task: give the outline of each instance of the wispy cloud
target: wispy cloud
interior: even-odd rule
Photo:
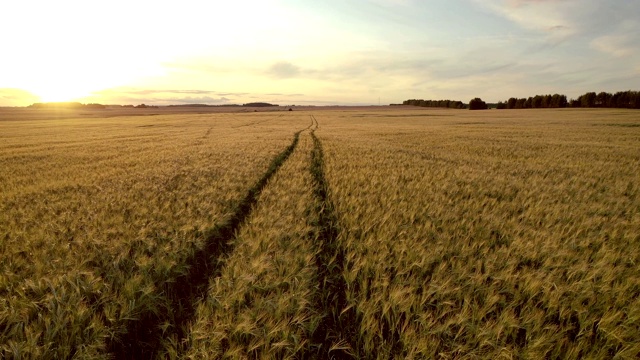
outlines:
[[[526,5],[532,4],[553,3],[562,3],[571,1],[573,0],[507,0],[507,4],[512,7],[520,7]]]
[[[22,106],[29,105],[36,102],[40,101],[39,97],[27,91],[19,89],[9,88],[0,88],[0,106]]]
[[[281,61],[273,64],[268,68],[267,73],[271,76],[278,79],[284,79],[297,77],[301,73],[301,68],[297,66],[290,62],[285,61]]]
[[[578,33],[579,29],[572,15],[572,8],[576,2],[575,0],[472,0],[477,4],[482,7],[488,8],[492,12],[509,20],[521,27],[528,30],[535,31],[545,34],[548,40],[553,41],[562,41],[569,37]]]
[[[293,97],[297,97],[304,96],[304,94],[300,93],[287,94],[283,93],[268,93],[264,95],[271,96],[280,96]]]
[[[628,37],[624,36],[616,35],[606,35],[595,38],[591,43],[591,46],[595,49],[604,53],[617,57],[625,57],[633,54],[636,49],[628,45]]]
[[[148,89],[122,87],[93,92],[92,95],[80,100],[87,102],[96,102],[126,104],[130,104],[143,103],[161,105],[176,104],[222,104],[233,103],[236,97],[241,97],[247,95],[247,93],[217,92],[213,90],[193,89]]]
[[[369,2],[380,5],[390,7],[404,6],[408,6],[415,5],[415,0],[368,0]]]
[[[640,53],[640,20],[638,21],[626,21],[618,25],[613,31],[593,39],[590,44],[593,48],[604,53],[617,57],[625,57]]]
[[[188,90],[166,89],[136,89],[118,88],[118,92],[122,93],[140,95],[168,94],[192,94],[196,95],[207,94],[214,94],[217,92],[210,90]],[[112,92],[115,90],[112,89],[95,92],[98,93]]]
[[[229,98],[224,97],[216,98],[208,96],[198,97],[192,97],[189,96],[185,97],[174,97],[155,99],[153,103],[172,104],[205,104],[214,105],[223,104],[227,104],[231,102]]]

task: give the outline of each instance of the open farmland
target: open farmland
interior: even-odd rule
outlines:
[[[371,358],[638,358],[640,346],[640,113],[626,110],[514,110],[478,112],[408,108],[344,109],[257,113],[176,114],[11,121],[0,121],[0,354],[5,358],[43,359],[64,358]]]
[[[98,357],[109,352],[132,353],[155,346],[156,327],[171,332],[190,311],[192,289],[184,283],[207,271],[194,268],[206,258],[205,253],[225,248],[207,241],[244,211],[247,195],[271,165],[273,159],[291,143],[294,132],[309,125],[309,120],[285,119],[277,115],[245,116],[241,119],[228,115],[168,116],[33,122],[2,122],[0,233],[2,259],[0,285],[0,333],[3,352],[7,357],[21,355],[27,358]],[[133,332],[137,341],[131,343]]]
[[[344,272],[350,306],[355,306],[359,331],[352,344],[360,357],[453,358],[636,358],[640,353],[640,203],[638,188],[640,181],[640,115],[634,112],[566,111],[442,112],[415,114],[349,114],[328,116],[318,135],[325,140],[327,176],[341,229],[339,239],[347,258]]]

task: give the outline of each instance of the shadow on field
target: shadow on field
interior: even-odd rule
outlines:
[[[310,116],[316,127],[310,131],[314,145],[310,169],[313,179],[313,193],[316,200],[315,212],[318,216],[314,225],[318,230],[316,241],[320,251],[315,258],[320,286],[320,291],[315,303],[315,307],[323,316],[321,321],[312,335],[312,342],[318,346],[317,358],[351,359],[357,358],[358,350],[356,346],[360,322],[354,307],[348,307],[346,292],[347,287],[343,274],[345,263],[345,251],[337,241],[339,231],[333,205],[329,198],[328,192],[329,188],[324,174],[324,155],[321,143],[314,132],[319,126],[315,116]]]
[[[187,273],[171,282],[167,281],[161,284],[156,284],[161,291],[158,296],[165,297],[171,306],[170,311],[147,311],[141,315],[139,319],[129,321],[126,325],[126,333],[120,337],[112,340],[107,345],[109,353],[116,359],[149,359],[156,358],[162,344],[162,340],[174,336],[181,342],[186,336],[187,326],[194,316],[196,311],[197,301],[205,297],[208,289],[208,282],[210,278],[219,275],[221,268],[221,258],[230,253],[233,249],[230,241],[241,225],[249,215],[261,192],[271,178],[294,151],[298,142],[301,131],[295,133],[292,143],[273,159],[268,169],[241,201],[230,218],[208,231],[205,245],[193,253],[186,262],[190,267]],[[168,333],[162,329],[167,329],[166,324],[170,324]]]

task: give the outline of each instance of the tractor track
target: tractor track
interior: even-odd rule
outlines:
[[[138,319],[128,321],[125,325],[127,331],[122,335],[107,342],[107,350],[114,359],[151,359],[159,357],[163,340],[173,335],[179,339],[180,347],[187,335],[188,324],[192,321],[195,315],[198,301],[206,298],[209,280],[219,275],[224,263],[223,259],[233,250],[232,239],[245,220],[250,214],[260,194],[269,181],[286,161],[296,148],[301,132],[312,127],[313,123],[308,127],[295,133],[291,144],[287,147],[272,160],[268,169],[247,193],[237,206],[229,218],[207,231],[205,245],[201,248],[196,250],[185,262],[190,265],[188,273],[173,279],[167,279],[163,283],[157,284],[157,289],[161,289],[158,295],[167,298],[170,304],[168,311],[147,311],[141,314]],[[163,332],[163,324],[171,324],[171,333]]]
[[[315,240],[319,250],[316,256],[315,260],[318,271],[319,293],[315,300],[315,307],[323,316],[318,326],[312,335],[312,342],[319,347],[317,357],[324,359],[350,359],[357,358],[358,351],[356,347],[359,324],[359,319],[354,307],[349,307],[346,296],[346,282],[343,275],[345,264],[345,250],[338,241],[339,227],[333,204],[329,196],[329,186],[327,182],[325,172],[324,153],[320,139],[315,135],[315,131],[320,127],[315,116],[309,115],[315,125],[310,132],[314,146],[312,150],[310,169],[313,179],[313,193],[316,200],[314,212],[317,217],[314,225],[317,229],[317,236]]]

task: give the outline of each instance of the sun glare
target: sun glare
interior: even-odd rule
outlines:
[[[65,102],[78,101],[82,98],[89,96],[91,92],[85,89],[81,89],[75,88],[71,86],[66,86],[63,84],[58,84],[57,86],[45,87],[41,89],[34,89],[34,93],[39,96],[42,102]]]
[[[40,102],[100,102],[106,100],[96,96],[96,93],[102,90],[120,86],[134,81],[137,77],[135,72],[139,68],[128,69],[124,66],[115,66],[109,67],[103,64],[96,64],[98,71],[90,67],[82,68],[75,70],[61,66],[56,67],[59,73],[45,73],[35,81],[25,87],[32,93],[40,98]],[[147,74],[140,70],[138,74],[146,75],[151,72],[148,69]]]

